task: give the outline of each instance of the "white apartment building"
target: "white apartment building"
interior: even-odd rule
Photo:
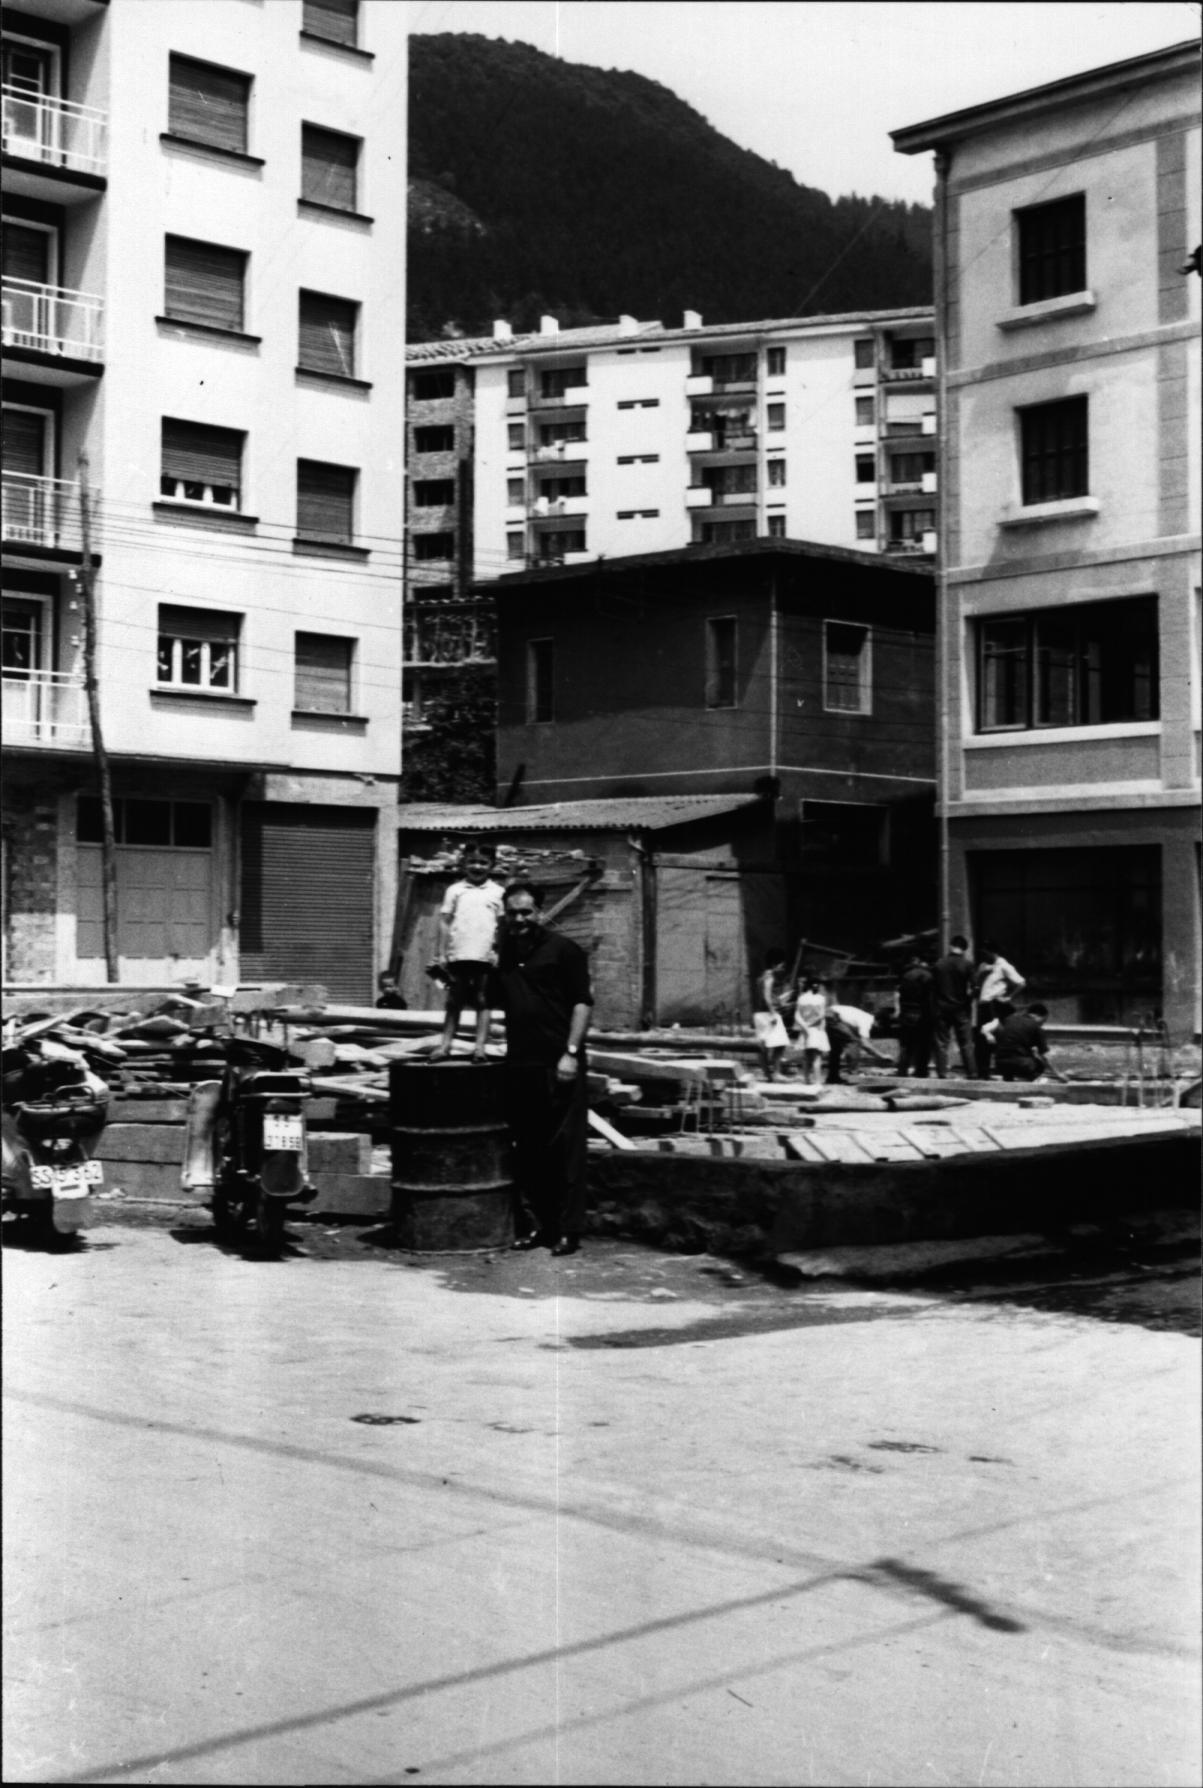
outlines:
[[[402,606],[406,8],[370,0],[21,0],[3,11],[3,672],[5,979],[11,983],[104,981],[99,789],[84,683],[84,483],[95,573],[101,730],[113,773],[120,979],[135,984],[281,979],[325,982],[337,998],[368,996],[393,918]]]
[[[942,903],[945,926],[995,942],[1057,1018],[1072,1022],[1133,1021],[1161,1011],[1177,1041],[1198,1031],[1200,986],[1200,236],[1202,231],[1199,43],[1190,41],[891,133],[902,153],[935,151],[942,518],[940,564]]]

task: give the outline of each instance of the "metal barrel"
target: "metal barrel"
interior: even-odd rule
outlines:
[[[419,1252],[463,1252],[507,1246],[514,1238],[511,1144],[505,1119],[502,1064],[451,1059],[443,1062],[398,1061],[390,1065],[390,1120],[392,1140],[392,1215],[401,1246]]]

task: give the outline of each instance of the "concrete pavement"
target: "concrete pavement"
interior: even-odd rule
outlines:
[[[946,1303],[931,1295],[805,1288],[786,1294],[782,1327],[704,1338],[716,1294],[683,1296],[682,1262],[664,1266],[664,1285],[597,1292],[575,1262],[508,1256],[492,1274],[382,1260],[247,1262],[214,1249],[207,1231],[97,1227],[79,1254],[4,1253],[7,1782],[492,1783],[1188,1784],[1198,1781],[1198,1344],[1182,1336],[1006,1307]]]

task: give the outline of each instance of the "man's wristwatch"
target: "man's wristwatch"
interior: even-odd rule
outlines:
[[[581,1046],[566,1044],[563,1053],[575,1058],[579,1056]]]

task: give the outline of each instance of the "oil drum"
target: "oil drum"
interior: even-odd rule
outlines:
[[[511,1148],[503,1101],[504,1072],[500,1063],[451,1059],[442,1062],[398,1061],[390,1066],[390,1121],[392,1141],[392,1216],[401,1246],[420,1252],[470,1251],[507,1246],[514,1238]]]

